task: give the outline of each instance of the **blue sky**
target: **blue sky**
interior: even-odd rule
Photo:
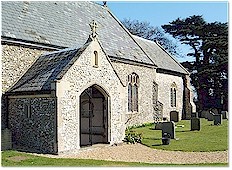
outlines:
[[[223,22],[228,22],[228,1],[107,1],[107,5],[114,14],[119,20],[123,20],[124,18],[133,20],[136,19],[140,21],[145,21],[149,22],[153,26],[160,26],[168,23],[178,18],[185,18],[192,15],[202,15],[204,19],[208,22],[216,22],[214,21]],[[180,50],[185,56],[189,51],[189,46],[183,46],[178,43]],[[180,58],[176,58],[180,61],[192,60],[190,59]]]
[[[137,19],[143,21],[148,21],[155,26],[159,26],[167,23],[178,18],[178,17],[183,18],[193,15],[203,15],[203,18],[208,22],[220,21],[221,22],[228,22],[228,3],[225,1],[218,2],[214,1],[205,1],[187,2],[181,1],[177,2],[173,1],[170,2],[166,1],[160,2],[162,1],[134,1],[128,2],[124,1],[110,1],[106,3],[113,13],[121,20],[125,18]]]

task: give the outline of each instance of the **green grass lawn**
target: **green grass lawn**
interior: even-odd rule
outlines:
[[[109,161],[98,160],[84,159],[79,159],[59,158],[49,158],[45,157],[37,156],[30,154],[14,151],[6,151],[2,152],[2,166],[5,167],[33,167],[31,166],[38,167],[47,167],[51,166],[60,167],[108,167],[135,167],[162,166],[201,166],[214,166],[219,167],[223,166],[224,167],[229,165],[225,163],[202,164],[185,164],[181,165],[177,164],[153,164],[145,163],[129,162]]]
[[[160,130],[153,130],[154,126],[155,125],[151,125],[144,127],[137,128],[131,129],[134,131],[138,133],[142,133],[142,144],[143,144],[152,148],[158,149],[178,151],[200,152],[219,151],[223,151],[228,150],[228,120],[223,120],[222,124],[217,126],[213,126],[213,121],[207,121],[206,119],[202,118],[200,120],[200,124],[201,128],[200,131],[190,131],[190,120],[183,120],[179,122],[176,122],[175,125],[184,125],[184,128],[178,126],[175,130],[175,135],[177,139],[171,139],[170,144],[168,145],[162,145],[162,139],[161,141],[162,131]]]

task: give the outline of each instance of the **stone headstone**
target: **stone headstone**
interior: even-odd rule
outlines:
[[[176,111],[171,111],[170,114],[170,121],[178,122],[179,120],[179,113]]]
[[[193,117],[197,117],[198,119],[199,115],[198,117],[198,112],[194,112],[190,115]]]
[[[170,134],[171,139],[174,139],[175,137],[175,124],[172,120],[171,122],[163,122],[162,125],[162,137],[164,133],[166,133]]]
[[[162,130],[162,122],[158,122],[156,123],[155,124],[155,130]]]
[[[214,121],[214,125],[218,125],[222,124],[222,115],[220,114],[215,114],[214,116],[213,114]]]
[[[216,115],[212,112],[209,112],[207,115],[208,122],[209,121],[213,121],[214,120],[213,115]]]
[[[194,118],[191,118],[191,131],[198,130],[199,132],[200,128],[200,119],[196,117],[192,117]]]
[[[215,114],[219,114],[218,109],[217,108],[214,108],[210,110]]]
[[[207,115],[208,111],[207,110],[203,110],[201,113],[201,117],[203,118],[207,118]]]
[[[222,119],[228,119],[228,112],[226,111],[221,111],[222,117]]]

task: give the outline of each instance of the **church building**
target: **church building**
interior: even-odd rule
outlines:
[[[77,150],[84,146],[91,146],[95,144],[110,144],[121,143],[124,139],[126,127],[146,123],[166,120],[171,121],[174,112],[176,120],[189,119],[195,110],[190,87],[189,73],[180,63],[156,42],[149,41],[131,34],[116,17],[107,6],[91,2],[48,2],[4,1],[2,5],[2,33],[1,37],[2,47],[2,129],[9,129],[12,135],[12,141],[13,147],[40,153],[54,153],[69,152]]]

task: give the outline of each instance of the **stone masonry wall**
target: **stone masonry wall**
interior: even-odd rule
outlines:
[[[55,132],[56,125],[55,120],[56,113],[55,115],[56,107],[56,99],[52,98],[10,98],[9,101],[9,127],[12,133],[12,140],[14,148],[19,148],[25,150],[30,150],[30,152],[49,153],[53,153],[57,152],[56,143],[56,130]],[[29,118],[26,112],[26,104],[30,107],[31,112],[31,116]]]
[[[2,45],[2,93],[5,93],[12,85],[18,81],[21,76],[25,73],[36,59],[42,54],[47,51],[32,49],[20,46],[8,45]]]
[[[124,101],[125,103],[125,107],[126,121],[128,121],[126,125],[128,126],[141,124],[154,121],[153,117],[154,111],[152,98],[153,100],[152,93],[153,83],[155,80],[156,76],[156,72],[154,68],[150,68],[141,66],[134,65],[121,63],[117,62],[113,62],[113,66],[121,79],[123,83],[126,87],[124,93],[125,93],[125,97]],[[134,113],[128,112],[128,75],[132,73],[135,72],[139,77],[138,98],[138,113]]]
[[[183,81],[182,77],[175,76],[161,73],[157,73],[156,78],[156,82],[158,85],[158,99],[163,105],[163,117],[167,117],[169,121],[170,117],[170,112],[173,111],[178,111],[179,113],[179,119],[181,119],[182,112],[183,106]],[[171,107],[171,98],[170,93],[171,85],[175,82],[177,87],[176,92],[176,102],[177,106],[175,107]]]
[[[2,65],[2,88],[1,109],[1,127],[2,129],[6,128],[6,104],[7,102],[4,93],[12,87],[12,85],[16,83],[20,78],[29,68],[38,57],[45,52],[44,50],[40,50],[28,48],[20,46],[12,45],[2,45],[2,57],[1,61]]]
[[[92,85],[96,84],[102,88],[108,94],[110,99],[109,104],[110,108],[108,115],[108,120],[109,124],[108,127],[109,131],[108,133],[109,139],[108,139],[111,144],[121,142],[124,137],[125,128],[123,118],[124,109],[123,92],[124,92],[123,87],[119,79],[115,73],[109,61],[100,47],[97,41],[93,41],[85,50],[81,55],[78,60],[74,63],[61,80],[57,83],[58,109],[58,128],[59,152],[65,152],[76,149],[80,148],[80,123],[79,125],[80,114],[79,110],[80,96],[83,91]],[[98,51],[99,67],[94,67],[93,65],[94,51]]]

